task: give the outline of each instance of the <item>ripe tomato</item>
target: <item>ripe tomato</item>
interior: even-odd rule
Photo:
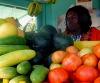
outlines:
[[[83,64],[89,66],[96,67],[98,63],[98,61],[97,57],[93,54],[87,54],[82,57]]]
[[[90,66],[83,65],[81,66],[76,70],[75,74],[76,80],[83,81],[92,81],[97,78],[98,74],[98,72],[95,68]]]
[[[56,51],[52,54],[51,59],[53,63],[61,63],[61,62],[66,55],[66,52],[61,50],[57,51]]]
[[[94,81],[94,83],[100,83],[100,77],[97,77]]]
[[[92,83],[90,82],[86,82],[78,81],[74,81],[74,83]]]
[[[71,72],[76,70],[82,63],[82,61],[80,57],[74,54],[70,54],[68,55],[64,58],[62,62],[62,66],[65,70],[70,71],[71,71]]]
[[[98,65],[98,69],[100,72],[100,61],[99,59]]]
[[[99,59],[100,57],[100,43],[98,44],[93,47],[93,52]]]
[[[66,48],[66,52],[69,53],[71,53],[78,54],[79,50],[79,49],[74,46],[70,46]]]
[[[52,70],[48,73],[48,77],[49,83],[68,83],[65,81],[68,81],[68,74],[64,69],[60,67],[61,68],[56,68]]]

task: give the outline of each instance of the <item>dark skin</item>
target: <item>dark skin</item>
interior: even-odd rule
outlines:
[[[71,8],[68,8],[70,9],[66,12],[65,21],[66,25],[66,29],[64,34],[67,35],[71,36],[74,41],[81,40],[100,40],[100,35],[97,34],[100,34],[100,31],[95,28],[96,27],[91,27],[92,23],[91,16],[88,10],[89,9],[87,9],[84,7],[80,5],[76,5],[78,6],[75,6]]]
[[[76,13],[72,11],[70,11],[67,16],[67,27],[70,33],[68,34],[72,35],[70,34],[75,35],[81,34],[81,28],[78,22],[78,17]]]
[[[67,15],[67,21],[66,22],[67,28],[65,32],[65,34],[70,35],[80,35],[81,33],[81,36],[86,38],[87,39],[82,38],[85,40],[89,40],[88,39],[87,35],[89,35],[88,31],[87,33],[82,33],[81,30],[82,27],[80,26],[77,14],[73,11],[70,11]]]

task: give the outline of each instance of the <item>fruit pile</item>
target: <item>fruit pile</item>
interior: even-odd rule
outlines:
[[[29,83],[43,83],[43,82],[47,77],[49,70],[47,66],[46,67],[46,62],[50,53],[57,49],[62,49],[66,47],[66,46],[73,45],[73,43],[72,39],[61,34],[55,34],[57,33],[54,27],[51,26],[47,26],[45,27],[37,33],[32,33],[31,36],[29,32],[27,37],[26,34],[24,32],[19,29],[14,18],[7,18],[5,19],[0,19],[1,20],[0,23],[0,81],[4,83],[22,83],[20,82]],[[59,47],[57,44],[55,43],[59,43]],[[48,67],[50,64],[49,62]],[[63,43],[61,42],[62,40],[63,42]],[[37,55],[40,54],[39,56]],[[43,63],[38,63],[41,62]],[[50,28],[52,27],[52,29]],[[54,48],[55,46],[55,50]],[[42,56],[42,60],[41,58]]]
[[[48,83],[100,83],[100,73],[99,75],[100,71],[100,43],[99,43],[94,46],[90,48],[82,48],[80,51],[77,47],[73,46],[66,47],[66,50],[65,51],[61,50],[60,50],[53,52],[51,57],[52,63],[50,66],[49,70],[50,68],[50,70],[48,74]]]
[[[35,33],[27,33],[27,35],[17,27],[16,22],[13,18],[7,18],[5,19],[0,19],[0,82],[7,83],[100,83],[100,73],[99,75],[100,69],[100,41],[96,42],[94,47],[94,43],[93,42],[88,44],[89,46],[89,48],[84,47],[84,44],[83,46],[79,43],[73,45],[73,41],[71,38],[71,37],[60,34],[57,33],[54,27],[50,26],[46,26],[39,31],[41,32]],[[49,63],[48,65],[46,64]]]
[[[16,21],[14,18],[10,17],[9,17],[5,19],[0,19],[0,83],[2,82],[5,83],[19,83],[21,81],[26,81],[24,82],[29,83],[28,78],[26,76],[27,72],[28,74],[31,69],[31,63],[30,65],[29,60],[35,57],[36,53],[35,51],[31,49],[26,45],[26,41],[24,36],[24,32],[20,30],[17,26]]]

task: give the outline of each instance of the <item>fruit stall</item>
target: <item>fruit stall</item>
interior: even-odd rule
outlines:
[[[100,83],[100,41],[73,41],[73,39],[69,36],[67,36],[61,33],[57,33],[56,27],[50,26],[54,24],[51,23],[51,25],[46,25],[40,28],[39,28],[37,32],[33,31],[27,32],[19,28],[17,24],[16,19],[12,17],[9,17],[0,19],[0,83]],[[39,4],[55,4],[55,0],[43,0],[44,2],[37,3],[36,1],[30,3],[26,0],[27,4],[28,14],[31,16],[37,16],[42,12],[41,7],[43,7]],[[47,23],[44,24],[48,24],[49,20]],[[38,27],[41,26],[40,24]],[[1,0],[0,0],[0,1],[4,2]],[[56,24],[53,25],[56,26]],[[42,0],[37,0],[40,1]],[[46,21],[47,17],[45,20]],[[56,18],[55,21],[56,23]]]

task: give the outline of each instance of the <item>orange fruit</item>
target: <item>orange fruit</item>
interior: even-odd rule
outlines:
[[[99,59],[100,57],[100,43],[94,46],[93,47],[93,52]]]
[[[100,77],[97,77],[94,81],[94,83],[100,83]]]
[[[73,46],[70,46],[66,48],[66,52],[68,53],[72,53],[77,54],[79,51],[77,47]]]
[[[56,51],[52,54],[51,59],[53,63],[61,63],[63,59],[66,55],[66,52],[61,50],[57,51]]]

